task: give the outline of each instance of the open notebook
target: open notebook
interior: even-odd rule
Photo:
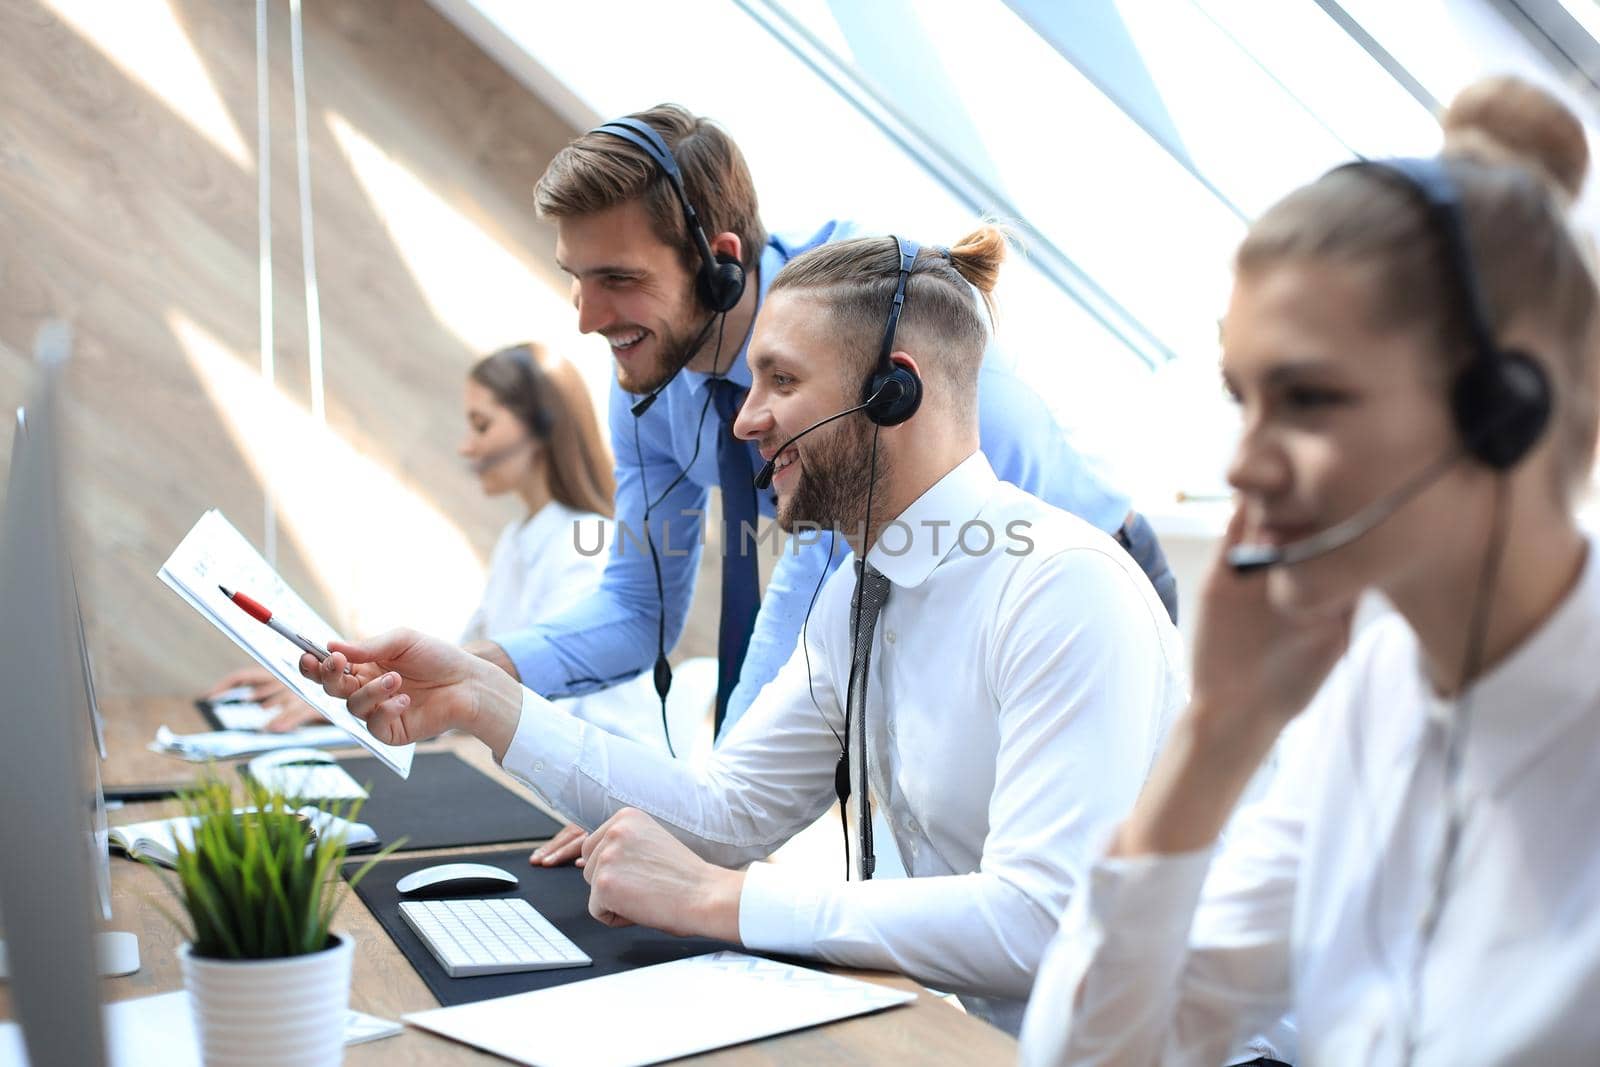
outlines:
[[[110,828],[108,836],[112,847],[135,859],[147,858],[165,867],[175,868],[178,842],[182,841],[186,847],[192,847],[195,819],[180,816],[171,818],[134,823]],[[313,806],[298,808],[298,813],[308,820],[314,833],[320,836],[343,833],[348,851],[356,851],[377,846],[380,842],[377,835],[367,824],[347,821]],[[241,814],[250,809],[238,809]]]
[[[376,740],[346,706],[299,673],[298,664],[302,653],[282,636],[254,620],[222,595],[218,584],[242,591],[272,608],[273,615],[297,631],[325,644],[339,635],[296,594],[218,510],[204,513],[159,571],[158,578],[334,726],[338,726],[402,778],[408,777],[415,745],[391,746]]]

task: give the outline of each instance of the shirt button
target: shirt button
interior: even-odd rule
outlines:
[[[892,630],[886,631],[885,637],[886,643],[891,644],[895,643],[896,639],[896,633]]]
[[[533,765],[533,770],[535,773],[539,773],[543,772],[545,766],[543,761],[536,761]]]

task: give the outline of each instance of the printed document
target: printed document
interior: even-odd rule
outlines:
[[[202,516],[159,571],[159,578],[324,718],[345,732],[403,778],[408,777],[415,745],[391,746],[374,739],[363,723],[349,712],[344,702],[326,694],[319,685],[300,675],[298,665],[302,652],[282,636],[254,619],[222,595],[219,585],[243,592],[270,608],[274,617],[311,640],[322,644],[339,638],[335,631],[296,594],[218,510],[211,509]]]

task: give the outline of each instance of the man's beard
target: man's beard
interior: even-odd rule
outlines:
[[[776,520],[781,529],[791,533],[801,524],[853,534],[865,522],[867,495],[873,479],[872,438],[875,428],[864,416],[846,416],[834,431],[816,441],[820,433],[812,435],[813,443],[807,451],[795,489],[779,499]],[[886,457],[880,452],[877,458],[877,478],[882,481],[888,474]]]
[[[620,361],[615,362],[618,385],[629,394],[642,395],[655,391],[686,366],[703,346],[703,340],[708,335],[707,324],[703,322],[682,333],[656,331],[655,336],[658,343],[658,354],[654,365],[635,374]]]

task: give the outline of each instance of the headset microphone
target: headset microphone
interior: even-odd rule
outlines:
[[[1381,497],[1349,518],[1308,537],[1279,546],[1243,544],[1230,549],[1227,554],[1227,564],[1237,575],[1250,574],[1277,566],[1289,566],[1313,560],[1352,543],[1386,520],[1400,507],[1436,481],[1457,463],[1466,458],[1464,450],[1458,446],[1452,448],[1397,489]]]
[[[818,428],[838,419],[867,409],[880,402],[893,402],[899,399],[903,392],[903,387],[897,379],[890,379],[862,403],[827,417],[804,429],[784,443],[764,465],[754,479],[755,489],[764,491],[770,487],[775,471],[776,461],[788,448],[800,439]]]
[[[642,417],[649,409],[660,395],[696,355],[708,336],[712,326],[717,322],[718,314],[713,313],[689,347],[689,351],[683,362],[658,386],[631,406],[631,413],[635,419]]]
[[[641,490],[645,501],[644,518],[645,537],[655,577],[659,610],[657,618],[658,653],[653,668],[655,688],[660,698],[663,729],[669,753],[675,757],[667,717],[667,697],[671,684],[671,668],[665,654],[666,605],[660,562],[648,524],[653,506],[643,479],[643,457],[639,436],[639,420],[703,345],[714,323],[726,324],[726,313],[736,308],[745,290],[745,275],[741,262],[727,253],[714,253],[689,197],[678,162],[660,134],[643,119],[627,117],[608,122],[590,131],[623,140],[641,151],[665,175],[682,208],[686,231],[701,262],[695,277],[694,291],[697,301],[711,313],[684,360],[660,385],[632,405],[635,447],[640,462]],[[694,462],[693,458],[654,503],[658,503],[686,476]],[[719,331],[717,353],[713,358],[712,379],[724,377],[716,363],[720,360],[722,337]],[[702,428],[713,396],[708,388],[699,423]],[[697,427],[694,454],[697,458],[702,437]]]
[[[500,464],[506,460],[531,447],[534,443],[533,439],[529,437],[469,463],[470,469],[476,474],[481,475]]]
[[[673,371],[658,387],[634,403],[630,409],[632,416],[637,419],[643,416],[650,408],[659,396],[683,369],[681,365],[677,370]]]

